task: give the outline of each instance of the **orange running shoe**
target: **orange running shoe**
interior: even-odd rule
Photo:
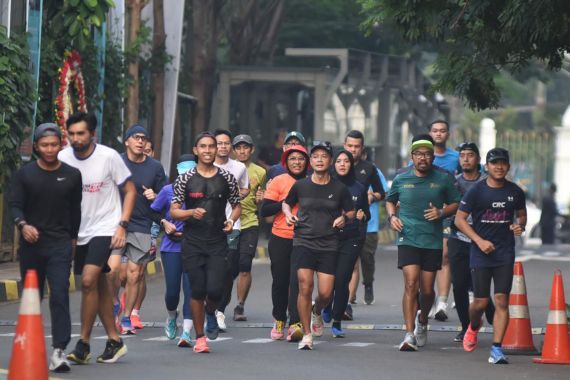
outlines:
[[[144,327],[142,323],[141,324],[140,316],[131,314],[131,318],[130,316],[132,327],[136,329],[143,329]]]
[[[196,339],[194,347],[194,352],[199,353],[208,353],[210,352],[209,348],[207,344],[207,340],[205,336],[199,337],[201,338]]]
[[[477,346],[478,340],[477,334],[481,326],[481,323],[479,326],[476,330],[473,330],[471,324],[469,324],[468,328],[465,333],[463,340],[463,347],[466,352],[471,352],[475,350]]]

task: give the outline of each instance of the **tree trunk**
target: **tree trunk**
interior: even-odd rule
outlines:
[[[128,89],[127,112],[127,121],[126,119],[127,128],[138,122],[139,118],[139,73],[138,52],[133,52],[133,56],[129,58],[128,69],[128,74],[132,82]],[[127,4],[129,11],[129,19],[128,42],[129,46],[132,47],[139,33],[141,22],[141,12],[146,2],[145,0],[129,0]]]
[[[163,132],[164,108],[164,88],[165,56],[166,50],[165,43],[166,37],[164,19],[164,0],[153,0],[153,7],[153,53],[154,61],[152,69],[152,86],[154,99],[153,101],[152,124],[152,140],[154,145],[155,157],[160,157]]]
[[[211,113],[211,106],[215,83],[216,55],[218,43],[218,30],[217,25],[218,17],[222,3],[222,0],[192,0],[193,25],[192,32],[194,46],[193,53],[192,78],[192,93],[198,100],[194,110],[193,130],[195,135],[207,129]]]

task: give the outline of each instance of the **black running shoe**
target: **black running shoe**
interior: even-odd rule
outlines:
[[[67,359],[77,364],[87,364],[91,358],[90,347],[89,343],[86,343],[79,339],[74,350],[67,355]]]
[[[374,294],[372,285],[367,285],[363,288],[365,288],[364,301],[366,305],[372,305],[374,302]]]
[[[113,340],[108,338],[105,349],[102,355],[97,358],[97,363],[114,363],[121,357],[127,354],[127,346],[123,343],[122,338],[118,341]]]
[[[234,313],[233,317],[234,321],[247,321],[247,318],[244,313],[244,306],[238,304],[234,309]]]
[[[353,319],[353,310],[351,305],[349,304],[348,304],[342,317],[342,320],[348,321],[352,321]]]
[[[454,339],[454,342],[463,342],[463,341],[465,334],[465,332],[467,331],[463,330],[462,331],[458,333]]]

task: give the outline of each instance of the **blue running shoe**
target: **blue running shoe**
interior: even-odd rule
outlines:
[[[330,304],[322,310],[321,315],[325,323],[330,323],[332,319],[332,303]]]
[[[178,327],[177,326],[177,319],[175,318],[173,319],[167,318],[164,330],[165,332],[166,337],[171,340],[175,339],[177,332]],[[178,313],[175,315],[178,316]]]
[[[192,343],[189,331],[183,331],[182,335],[180,337],[177,345],[179,346],[177,347],[192,347]]]
[[[492,346],[490,352],[490,356],[488,360],[489,364],[508,364],[508,360],[507,358],[500,347]]]
[[[206,322],[207,320],[206,329],[206,335],[208,339],[213,340],[217,339],[217,338],[219,334],[219,328],[216,316],[213,312],[212,314],[206,313]]]
[[[136,335],[136,331],[132,326],[130,318],[126,316],[123,316],[121,320],[121,329],[120,331],[121,335]]]
[[[120,313],[120,304],[118,303],[113,305],[113,314],[116,319]]]
[[[340,327],[338,328],[334,326],[332,326],[331,330],[334,338],[344,338],[345,336],[345,334],[342,328]]]

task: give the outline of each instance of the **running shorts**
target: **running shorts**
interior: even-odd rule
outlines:
[[[422,248],[406,245],[398,245],[398,268],[401,269],[405,266],[412,265],[418,265],[422,271],[435,272],[441,269],[442,261],[442,249],[430,249]]]
[[[494,294],[504,294],[509,295],[511,290],[513,278],[513,272],[514,264],[507,264],[502,266],[492,267],[486,267],[472,268],[471,273],[473,282],[474,298],[490,298],[491,279],[493,281],[494,289]]]
[[[311,269],[317,272],[333,275],[336,273],[337,257],[337,252],[333,251],[323,251],[315,250],[302,246],[293,246],[292,257],[291,262],[296,264],[296,269]]]

